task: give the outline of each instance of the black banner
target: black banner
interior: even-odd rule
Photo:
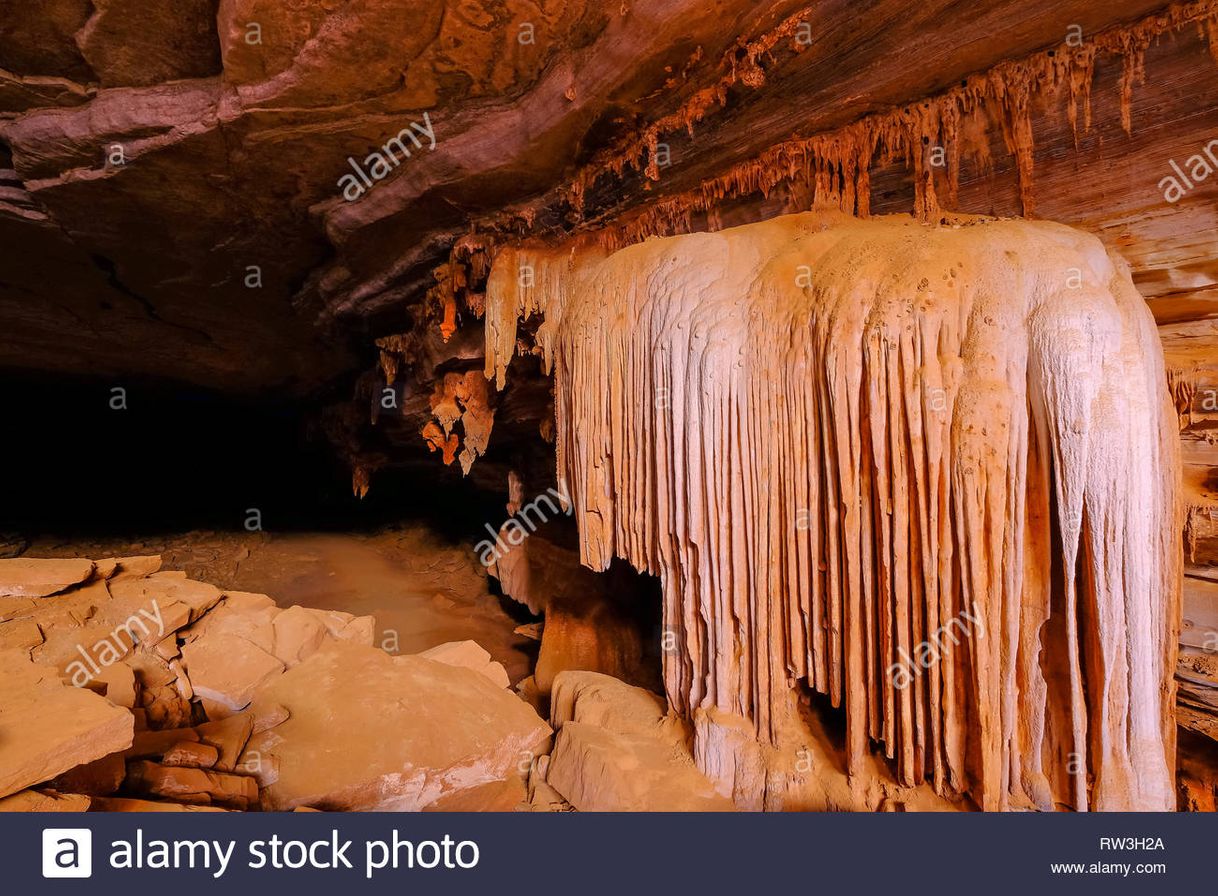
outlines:
[[[147,813],[0,815],[4,893],[79,892],[170,892],[174,894],[270,892],[281,886],[300,892],[508,893],[553,890],[582,894],[705,893],[815,892],[837,887],[846,892],[969,893],[1160,893],[1169,885],[1213,886],[1218,817],[1212,814],[775,814],[771,815],[433,814],[276,814]]]

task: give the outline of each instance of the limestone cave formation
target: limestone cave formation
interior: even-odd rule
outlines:
[[[0,0],[0,396],[0,811],[1216,811],[1218,769],[1218,0],[988,0],[979,4],[764,0],[554,0]]]

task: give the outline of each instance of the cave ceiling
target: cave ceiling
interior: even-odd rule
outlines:
[[[835,129],[877,111],[943,91],[972,74],[1058,44],[1072,25],[1089,34],[1139,19],[1165,6],[1154,0],[995,0],[982,5],[936,0],[913,5],[893,0],[800,2],[515,0],[58,0],[0,0],[0,367],[12,370],[164,379],[235,393],[313,394],[367,366],[374,339],[411,330],[437,267],[464,233],[532,206],[546,210],[583,170],[612,163],[634,134],[659,133],[672,157],[661,178],[630,171],[588,181],[587,222],[604,222],[657,198],[689,188],[783,140]],[[404,129],[415,127],[411,155],[379,179],[360,161]],[[1163,294],[1211,283],[1207,270],[1173,285],[1152,245],[1141,249],[1143,279]],[[553,232],[577,226],[567,207],[540,219]],[[459,337],[437,350],[436,360],[477,351]],[[354,202],[342,195],[356,166],[364,175]]]

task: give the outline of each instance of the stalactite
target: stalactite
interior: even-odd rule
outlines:
[[[1081,103],[1083,132],[1092,127],[1091,91],[1097,59],[1111,57],[1121,59],[1120,103],[1123,128],[1131,133],[1133,89],[1145,79],[1144,52],[1161,37],[1193,25],[1203,30],[1218,61],[1218,0],[1177,3],[1132,25],[1118,26],[1087,38],[1081,46],[1066,42],[1021,60],[1006,61],[918,104],[874,113],[834,131],[786,141],[687,192],[665,197],[641,211],[621,216],[611,227],[600,227],[601,244],[614,249],[653,236],[686,233],[694,215],[708,213],[724,200],[759,193],[767,196],[780,182],[801,183],[811,188],[814,209],[833,207],[865,217],[869,212],[871,164],[904,161],[915,172],[915,214],[932,221],[940,210],[932,179],[924,168],[923,136],[948,150],[949,205],[953,202],[959,175],[959,154],[950,148],[956,134],[974,130],[976,121],[985,122],[991,105],[1015,160],[1024,215],[1032,213],[1034,139],[1030,105],[1046,91],[1067,88],[1067,113],[1077,141]],[[558,192],[557,201],[566,202],[582,219],[588,190],[602,178],[622,178],[629,168],[654,181],[661,173],[654,166],[654,148],[667,134],[692,130],[695,124],[726,104],[729,88],[740,82],[743,68],[731,67],[719,83],[696,94],[678,110],[599,154]],[[771,52],[813,13],[803,9],[766,35],[741,46],[750,60]],[[517,209],[497,222],[484,222],[485,229],[520,235],[531,232],[537,205]],[[972,141],[985,162],[984,134],[973,134]]]
[[[394,354],[381,348],[379,352],[379,362],[385,381],[386,386],[393,386],[396,380],[398,372],[398,357]]]
[[[1218,63],[1218,17],[1213,17],[1199,23],[1202,38],[1207,40],[1211,55],[1216,63]]]
[[[486,379],[474,369],[463,373],[449,372],[438,380],[430,400],[430,407],[434,418],[423,426],[422,435],[432,451],[439,450],[446,466],[459,459],[464,473],[468,473],[475,459],[485,453],[494,422],[494,408],[490,406],[489,389]],[[455,431],[459,422],[460,432]]]
[[[971,218],[929,227],[905,218],[851,219],[836,213],[808,213],[726,230],[650,241],[613,252],[591,240],[561,249],[512,248],[498,254],[487,286],[486,375],[503,384],[521,316],[543,315],[535,336],[555,381],[558,483],[573,502],[583,564],[603,570],[616,555],[663,580],[665,629],[679,646],[665,655],[665,685],[672,707],[686,716],[706,707],[751,719],[761,741],[781,742],[785,700],[800,679],[845,709],[847,764],[854,774],[877,741],[904,785],[929,780],[940,793],[966,792],[983,808],[1169,809],[1174,805],[1172,675],[1179,610],[1177,430],[1153,321],[1122,262],[1112,262],[1097,239],[1055,224]],[[1081,289],[1066,285],[1072,268],[1084,273]]]
[[[1195,366],[1192,370],[1186,371],[1175,369],[1169,370],[1169,385],[1179,419],[1179,426],[1182,431],[1190,426],[1192,419],[1192,410],[1198,386],[1197,381],[1199,371]]]
[[[371,473],[368,468],[361,465],[362,466],[355,466],[352,470],[352,491],[354,496],[361,499],[366,496],[370,488]]]
[[[1067,77],[1069,93],[1068,118],[1070,122],[1076,151],[1079,145],[1078,106],[1081,101],[1083,107],[1083,131],[1091,130],[1092,122],[1091,90],[1094,79],[1094,72],[1096,49],[1095,45],[1088,45],[1077,49],[1071,57]]]
[[[456,433],[445,433],[441,427],[434,421],[429,421],[422,429],[421,433],[431,452],[440,451],[443,463],[447,466],[452,464],[460,445],[460,440]]]

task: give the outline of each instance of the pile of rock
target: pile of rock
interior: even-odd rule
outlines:
[[[553,681],[550,726],[512,690],[504,667],[473,641],[446,643],[416,655],[394,656],[374,646],[373,618],[295,606],[283,609],[264,595],[219,589],[160,568],[159,556],[100,560],[0,560],[0,811],[433,810],[625,811],[731,809],[731,795],[698,771],[691,753],[692,733],[653,693],[596,672],[562,671]]]
[[[515,792],[524,801],[524,776],[533,758],[549,751],[551,730],[532,708],[507,689],[507,672],[473,641],[441,645],[420,655],[395,657],[373,646],[373,618],[301,607],[279,608],[268,596],[221,589],[160,568],[159,556],[99,560],[0,560],[0,809],[26,811],[244,809],[418,809],[440,806],[465,793],[468,809]]]

